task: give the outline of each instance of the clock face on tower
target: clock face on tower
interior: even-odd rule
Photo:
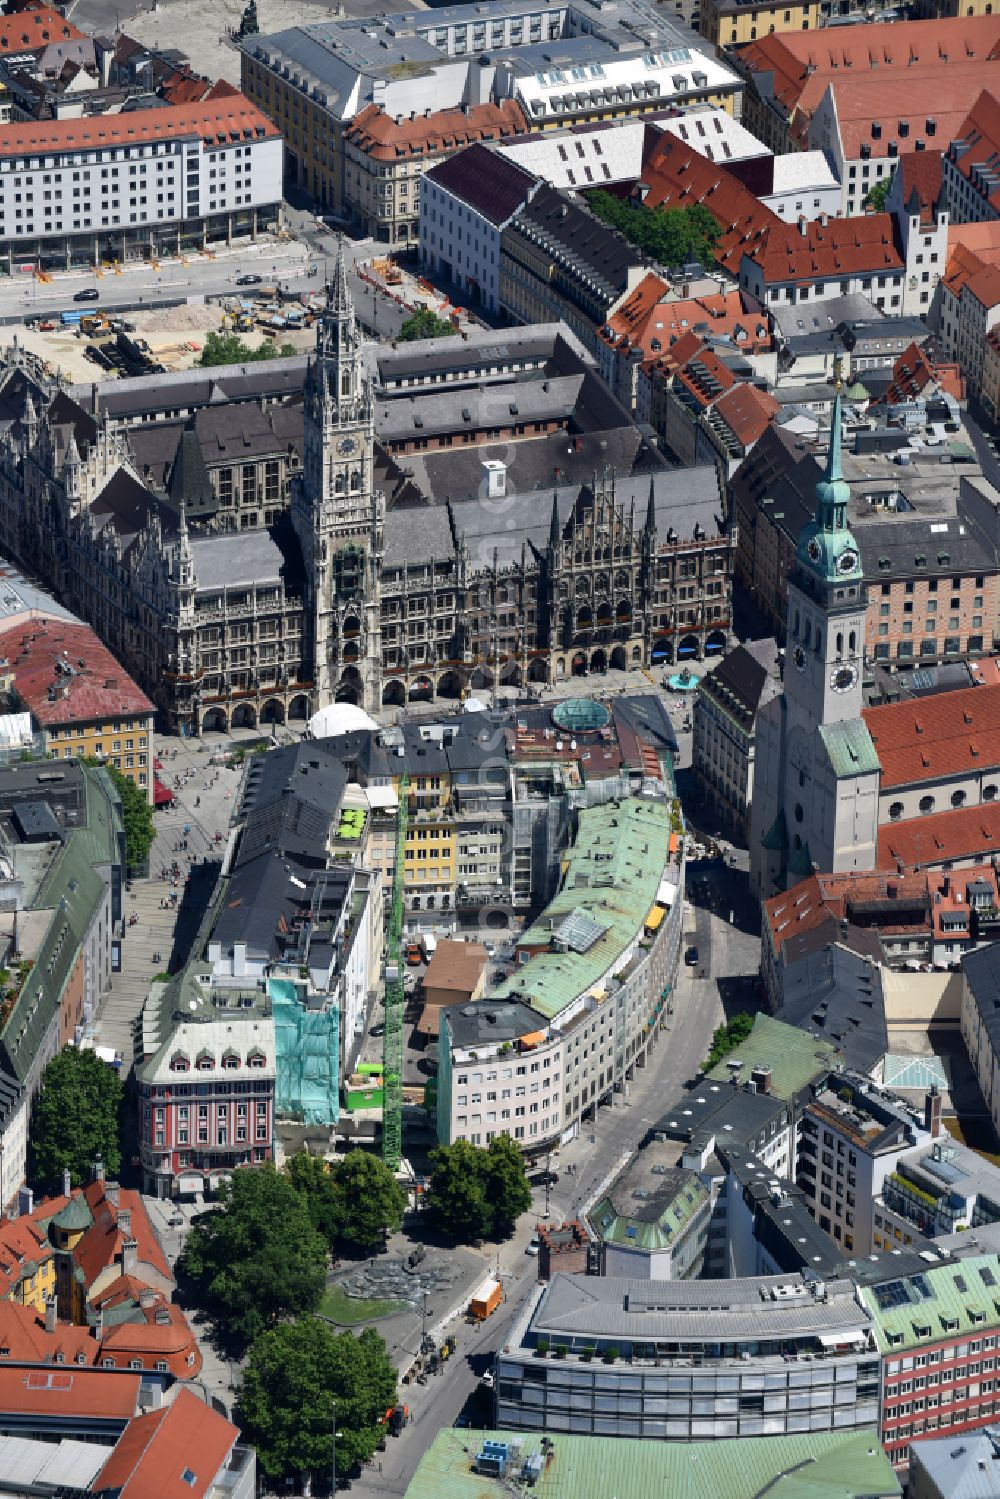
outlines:
[[[841,553],[838,559],[837,566],[839,572],[846,574],[854,571],[858,564],[858,554],[853,549],[849,548]]]
[[[836,668],[832,674],[830,680],[831,687],[834,691],[843,692],[850,690],[856,683],[858,679],[858,671],[856,666],[844,664]]]
[[[357,439],[346,435],[339,440],[337,448],[338,453],[342,456],[348,456],[357,450]]]
[[[805,670],[807,662],[806,654],[802,646],[796,646],[793,653],[793,658],[796,668],[801,672]]]

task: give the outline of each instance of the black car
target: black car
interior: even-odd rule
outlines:
[[[99,300],[99,292],[97,288],[85,288],[74,295],[73,301],[78,302],[90,302]]]
[[[697,946],[691,946],[685,950],[684,961],[685,965],[691,967],[697,966],[699,959],[699,952]]]
[[[248,286],[259,285],[263,278],[257,274],[248,273],[238,277],[235,284],[238,286]]]

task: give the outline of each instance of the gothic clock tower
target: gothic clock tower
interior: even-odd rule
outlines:
[[[816,487],[816,514],[801,530],[789,583],[783,692],[762,710],[757,723],[751,841],[751,875],[755,887],[764,898],[812,873],[876,867],[879,764],[863,715],[862,683],[867,593],[858,545],[846,521],[850,491],[842,471],[841,396],[837,386],[825,472]]]
[[[364,368],[362,342],[355,317],[341,241],[324,311],[317,325],[316,358],[309,364],[304,389],[304,464],[292,496],[292,515],[306,570],[307,615],[312,631],[315,710],[332,701],[353,701],[370,711],[380,705],[381,660],[379,590],[384,528],[384,498],[374,485],[374,405],[370,380]]]

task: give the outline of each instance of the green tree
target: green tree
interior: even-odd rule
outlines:
[[[196,1222],[187,1239],[182,1256],[182,1271],[192,1281],[201,1304],[214,1319],[220,1336],[237,1347],[246,1346],[281,1319],[315,1312],[324,1292],[328,1257],[325,1241],[313,1226],[305,1200],[288,1177],[269,1166],[239,1169],[219,1190],[221,1209]]]
[[[870,208],[877,213],[885,212],[886,202],[892,181],[892,174],[875,182],[869,189],[864,200],[864,206]]]
[[[337,1423],[337,1472],[345,1472],[374,1455],[383,1431],[382,1420],[396,1401],[397,1375],[381,1337],[371,1327],[355,1338],[350,1332],[336,1334],[314,1316],[279,1326],[258,1337],[251,1349],[239,1396],[238,1417],[244,1438],[256,1448],[260,1468],[273,1486],[286,1478],[302,1477],[310,1487],[313,1476],[331,1471],[334,1415]]]
[[[266,361],[281,357],[291,357],[297,352],[293,344],[285,343],[279,346],[268,339],[253,349],[234,333],[213,331],[208,333],[201,355],[195,364],[204,367]]]
[[[613,228],[645,255],[668,268],[693,259],[708,266],[714,260],[720,229],[710,212],[700,203],[685,208],[665,209],[632,204],[598,188],[587,194],[588,205],[596,216]]]
[[[126,858],[129,868],[134,869],[144,865],[155,836],[153,813],[146,792],[114,766],[104,761],[89,759],[86,763],[102,767],[110,778],[121,802],[126,845]]]
[[[54,1188],[61,1183],[63,1169],[68,1168],[74,1185],[87,1183],[95,1156],[102,1156],[108,1177],[117,1177],[121,1168],[120,1131],[123,1086],[118,1072],[100,1059],[94,1051],[67,1047],[49,1062],[43,1073],[40,1088],[33,1105],[29,1136],[31,1157],[30,1175],[37,1183]]]
[[[403,342],[452,336],[456,336],[456,331],[450,321],[438,317],[431,309],[419,309],[404,322],[396,336],[397,340]]]
[[[330,1167],[322,1160],[303,1151],[291,1158],[287,1168],[289,1178],[304,1198],[314,1227],[331,1245],[350,1246],[365,1253],[383,1244],[386,1229],[393,1234],[401,1227],[406,1204],[405,1194],[389,1169],[379,1158],[364,1150],[353,1150]]]
[[[432,1175],[430,1186],[430,1206],[433,1220],[442,1231],[458,1242],[472,1242],[488,1236],[498,1238],[508,1236],[518,1216],[530,1208],[531,1198],[522,1155],[515,1142],[508,1135],[499,1135],[486,1150],[461,1140],[431,1152]]]
[[[705,1063],[705,1071],[715,1066],[722,1059],[746,1040],[753,1028],[754,1016],[746,1013],[738,1013],[733,1016],[729,1022],[721,1025],[714,1031],[709,1054]]]
[[[482,1168],[484,1192],[492,1213],[491,1231],[494,1238],[507,1237],[512,1230],[516,1219],[531,1207],[531,1191],[527,1180],[523,1154],[508,1134],[495,1136],[488,1146]]]
[[[457,1242],[473,1242],[486,1236],[492,1227],[492,1214],[486,1195],[480,1160],[486,1153],[466,1140],[457,1140],[453,1145],[436,1147],[431,1153],[430,1210],[433,1221],[440,1230]]]

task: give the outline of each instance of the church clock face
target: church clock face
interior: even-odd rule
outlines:
[[[846,664],[837,667],[831,675],[830,682],[831,688],[837,692],[845,692],[854,687],[858,679],[857,666]]]
[[[338,453],[342,456],[348,456],[355,452],[358,446],[357,440],[349,436],[344,436],[339,441],[337,447]]]
[[[847,574],[853,572],[858,564],[858,553],[849,547],[839,555],[837,565],[838,571],[843,574]]]
[[[793,653],[793,660],[796,667],[801,673],[805,670],[807,662],[806,654],[802,646],[796,646]]]

